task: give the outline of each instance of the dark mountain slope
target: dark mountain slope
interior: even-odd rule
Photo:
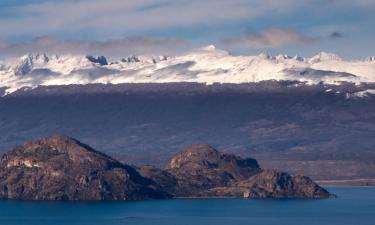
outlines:
[[[195,143],[209,143],[226,151],[257,158],[263,167],[307,175],[321,179],[345,179],[375,177],[375,97],[355,98],[347,98],[347,93],[373,88],[369,83],[360,87],[347,84],[335,87],[329,87],[321,85],[309,86],[293,86],[293,83],[264,82],[259,84],[237,85],[216,85],[208,86],[197,84],[155,84],[99,85],[42,87],[32,90],[20,91],[0,99],[0,151],[4,151],[17,144],[53,133],[60,133],[76,137],[113,156],[131,162],[146,164],[164,165],[180,148]]]

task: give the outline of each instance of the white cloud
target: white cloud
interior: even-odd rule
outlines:
[[[31,35],[38,36],[46,34],[68,33],[73,34],[79,32],[86,32],[90,33],[97,32],[103,34],[122,35],[127,32],[143,30],[164,29],[172,27],[180,27],[206,24],[207,25],[220,23],[237,21],[243,19],[249,20],[263,16],[276,15],[283,15],[305,4],[298,0],[230,0],[140,0],[135,1],[113,0],[79,0],[73,1],[51,1],[18,6],[7,9],[9,14],[14,16],[0,18],[0,25],[3,37],[14,35]]]
[[[335,31],[343,31],[349,34],[348,27],[358,28],[358,21],[351,24],[338,24],[334,26],[345,26],[341,28],[318,32],[321,28],[333,26],[329,21],[324,24],[309,23],[323,15],[335,15],[336,11],[343,12],[348,12],[352,9],[358,12],[375,9],[375,0],[270,0],[45,0],[41,2],[0,8],[0,39],[11,39],[15,37],[37,37],[43,35],[62,37],[73,39],[103,39],[115,38],[119,40],[98,42],[82,41],[67,41],[57,40],[51,41],[49,48],[45,47],[48,43],[34,47],[30,44],[39,44],[34,41],[29,43],[25,42],[16,44],[7,42],[0,43],[0,50],[7,52],[21,52],[31,49],[44,49],[58,51],[69,49],[73,51],[93,50],[116,54],[121,51],[128,52],[130,44],[121,37],[154,34],[154,30],[173,38],[173,33],[165,32],[172,28],[178,28],[214,26],[223,24],[246,23],[251,27],[260,21],[264,21],[268,24],[273,21],[280,21],[280,26],[287,26],[291,18],[296,19],[290,23],[301,28],[304,22],[311,25],[304,26],[304,30],[315,36],[323,36]],[[251,48],[266,47],[278,47],[293,44],[311,43],[312,38],[293,30],[278,29],[274,28],[255,34],[247,35],[233,39],[232,42],[244,45]],[[133,46],[132,53],[143,52],[162,52],[171,49],[175,51],[176,44],[179,40],[159,40],[161,44],[154,44],[155,39],[150,38],[145,45],[144,41],[138,44],[139,51]],[[305,13],[307,18],[300,18],[294,15]],[[197,40],[201,40],[198,33],[196,33]],[[169,49],[160,51],[163,46]],[[120,42],[116,47],[110,47]],[[213,36],[211,41],[216,41]],[[24,49],[18,47],[24,45]],[[222,36],[227,35],[224,31]]]
[[[223,40],[224,44],[232,46],[237,46],[247,48],[251,48],[255,49],[260,48],[278,48],[285,47],[290,45],[294,45],[309,44],[314,42],[315,40],[314,38],[308,37],[302,33],[296,31],[291,29],[281,28],[270,28],[257,33],[253,33],[246,35]]]
[[[120,57],[135,54],[149,54],[158,55],[165,54],[169,55],[174,54],[187,49],[191,46],[187,41],[175,39],[163,39],[139,37],[102,41],[74,40],[62,40],[48,36],[43,36],[35,39],[29,42],[16,42],[0,41],[0,53],[3,55],[10,55],[17,56],[32,52],[41,52],[55,54],[84,54],[103,55],[115,57]]]

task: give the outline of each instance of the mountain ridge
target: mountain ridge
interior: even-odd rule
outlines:
[[[24,87],[34,88],[38,86],[103,83],[101,84],[145,83],[195,82],[208,84],[216,83],[249,83],[270,80],[286,81],[287,80],[304,82],[310,84],[316,84],[321,82],[331,84],[339,84],[343,82],[361,83],[366,82],[375,82],[375,66],[373,56],[363,60],[345,60],[332,53],[322,52],[310,58],[303,58],[299,56],[278,55],[274,56],[264,53],[257,56],[235,56],[224,50],[219,49],[211,45],[191,51],[185,54],[173,57],[163,56],[129,56],[116,61],[110,61],[104,56],[76,55],[50,55],[43,53],[36,53],[28,54],[19,58],[6,59],[0,62],[0,87],[6,87],[6,93],[11,93]]]

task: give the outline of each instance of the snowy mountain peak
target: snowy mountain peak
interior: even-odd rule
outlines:
[[[19,66],[24,66],[28,65],[32,67],[35,65],[42,65],[48,63],[52,57],[53,58],[57,56],[49,56],[45,53],[30,53],[21,57],[19,60],[20,61]]]
[[[217,50],[216,46],[214,45],[210,45],[200,48],[203,50],[209,51],[213,51]]]
[[[316,63],[326,61],[342,61],[342,59],[337,55],[333,53],[324,52],[320,52],[320,53],[315,56],[314,55],[311,59],[310,57],[310,62],[312,63]]]
[[[305,61],[305,58],[301,57],[297,55],[296,54],[293,58],[294,60],[302,62]]]
[[[216,47],[215,45],[209,45],[195,50],[193,50],[191,54],[205,54],[216,55],[220,55],[224,56],[226,55],[230,55],[229,52]]]
[[[290,56],[285,54],[280,54],[276,56],[275,59],[278,60],[282,60],[290,59],[294,58]]]
[[[304,82],[313,84],[322,82],[332,84],[343,82],[352,82],[356,83],[367,82],[375,82],[375,68],[374,57],[370,57],[367,61],[346,61],[341,59],[335,54],[323,52],[311,58],[292,57],[288,55],[271,56],[265,52],[257,56],[239,56],[231,55],[227,51],[219,49],[214,46],[208,46],[194,50],[187,54],[172,57],[158,56],[131,56],[114,63],[108,63],[107,59],[103,56],[67,55],[61,55],[57,56],[40,53],[29,54],[20,58],[0,60],[0,87],[6,87],[8,93],[15,91],[23,87],[35,87],[41,85],[65,85],[72,84],[107,83],[115,84],[124,83],[155,83],[174,82],[223,83],[237,83],[258,82],[268,80],[290,80]]]
[[[269,53],[265,52],[261,52],[258,56],[259,58],[264,59],[271,59],[272,57]]]
[[[30,53],[18,58],[12,58],[6,59],[0,63],[0,80],[2,79],[4,82],[4,77],[8,77],[32,75],[34,76],[43,75],[69,74],[73,71],[85,68],[92,67],[93,65],[97,65],[101,66],[105,65],[106,60],[105,57],[96,57],[80,55],[49,55],[45,53]],[[5,86],[0,83],[0,87]]]
[[[45,53],[31,53],[27,54],[21,57],[21,60],[27,60],[31,62],[34,61],[36,61],[44,63],[49,61],[49,56]]]
[[[42,65],[48,63],[50,59],[47,54],[43,53],[31,53],[26,55],[25,55],[20,58],[20,62],[16,65],[15,70],[15,74],[18,75],[24,75],[28,73],[32,70],[35,65]]]

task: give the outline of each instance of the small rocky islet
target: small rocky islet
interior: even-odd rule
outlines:
[[[0,199],[29,200],[130,200],[153,199],[186,198],[208,198],[221,197],[244,198],[331,198],[336,196],[315,183],[310,178],[303,176],[295,176],[282,172],[261,169],[256,160],[249,158],[242,158],[234,155],[221,153],[207,144],[192,145],[176,155],[163,170],[152,166],[136,167],[123,163],[95,150],[89,146],[69,137],[61,135],[56,135],[26,143],[16,147],[1,157],[0,164]]]

